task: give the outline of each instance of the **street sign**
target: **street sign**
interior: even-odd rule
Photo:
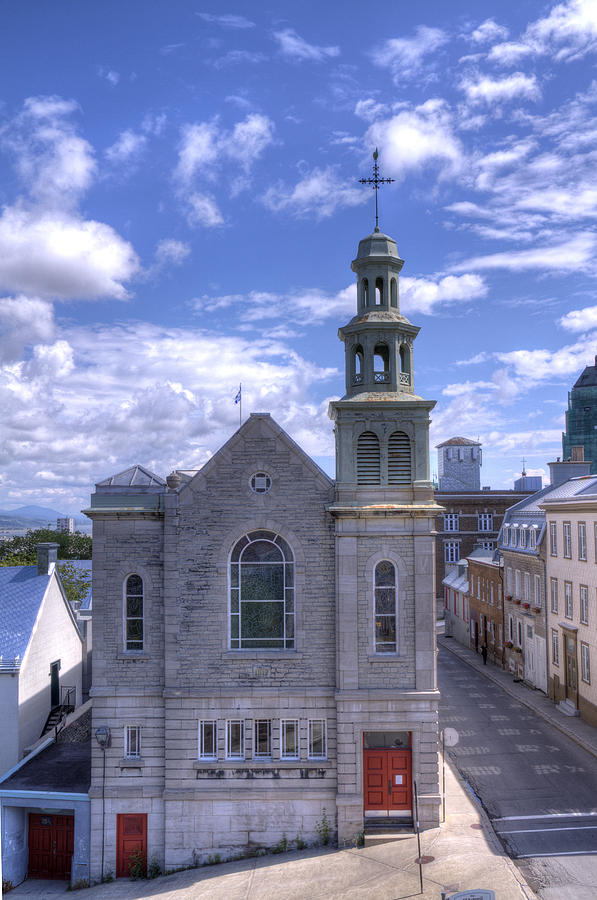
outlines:
[[[457,730],[450,727],[444,728],[444,742],[445,746],[450,747],[456,746],[459,741],[459,735]],[[458,896],[457,894],[452,896]]]

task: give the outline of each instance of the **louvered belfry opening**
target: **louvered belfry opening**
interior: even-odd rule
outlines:
[[[380,460],[380,447],[379,440],[376,434],[372,432],[364,432],[359,436],[357,446],[357,482],[360,484],[380,484],[380,475],[381,471]]]
[[[388,483],[393,484],[406,484],[410,483],[412,479],[411,472],[411,450],[409,437],[404,432],[396,431],[390,435],[388,446]]]

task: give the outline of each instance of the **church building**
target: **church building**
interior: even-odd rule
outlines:
[[[438,512],[429,475],[428,416],[435,403],[415,394],[413,344],[419,330],[399,312],[399,274],[403,265],[394,240],[377,229],[361,241],[352,268],[358,278],[356,315],[338,332],[345,349],[346,393],[329,407],[336,438],[336,481],[331,480],[267,413],[253,413],[199,471],[177,470],[164,479],[138,465],[98,483],[87,513],[93,521],[94,660],[93,665],[93,749],[91,797],[91,877],[128,874],[132,853],[171,868],[276,846],[281,841],[317,842],[326,831],[343,846],[376,823],[406,827],[413,821],[415,785],[421,828],[437,827],[441,802],[438,774],[438,701],[434,601],[434,519]]]

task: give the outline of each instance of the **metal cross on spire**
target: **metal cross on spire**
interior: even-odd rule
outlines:
[[[396,179],[380,177],[378,163],[377,163],[379,152],[376,147],[373,156],[374,161],[373,168],[373,177],[359,179],[359,183],[372,185],[375,192],[375,230],[379,231],[378,218],[378,190],[380,185],[392,183]]]

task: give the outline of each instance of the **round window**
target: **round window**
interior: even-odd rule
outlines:
[[[261,472],[257,472],[252,475],[250,479],[250,487],[253,492],[259,494],[269,493],[272,483],[271,477],[267,473]]]

